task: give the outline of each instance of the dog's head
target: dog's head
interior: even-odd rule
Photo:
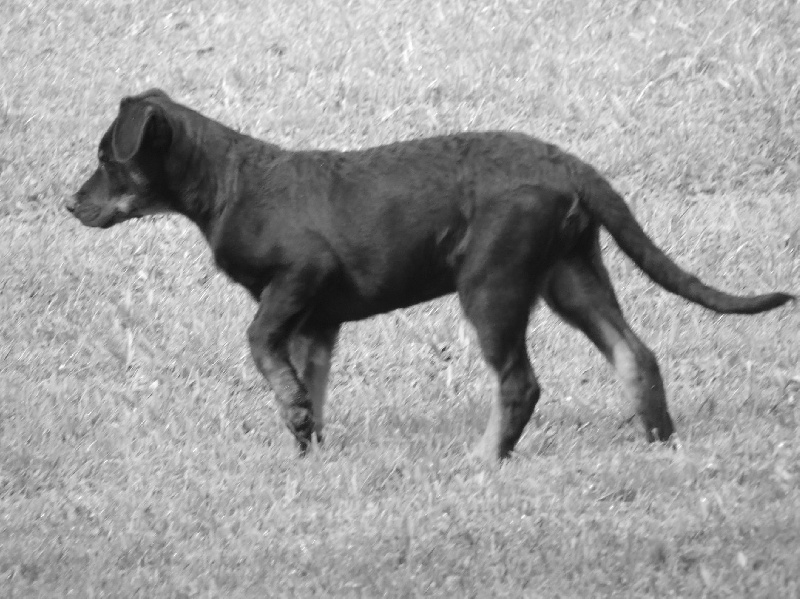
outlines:
[[[160,90],[151,90],[137,96],[127,97],[121,101],[118,115],[101,139],[98,150],[99,165],[95,171],[66,204],[66,208],[86,226],[106,228],[123,221],[147,215],[171,211],[170,202],[165,184],[164,159],[172,141],[172,132],[165,107],[170,101],[168,96]]]

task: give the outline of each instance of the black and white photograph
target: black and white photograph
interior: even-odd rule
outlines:
[[[4,0],[0,6],[0,597],[146,597],[800,598],[800,72],[800,8],[795,0],[562,0],[151,0]]]

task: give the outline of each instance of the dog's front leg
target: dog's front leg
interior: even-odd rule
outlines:
[[[332,352],[338,335],[339,326],[320,327],[306,320],[291,336],[289,344],[291,361],[305,388],[312,406],[316,439],[321,444],[323,440],[324,414],[324,408],[328,378],[330,372]]]
[[[262,293],[258,311],[248,330],[248,338],[252,355],[258,369],[267,380],[276,396],[284,422],[297,440],[301,453],[308,449],[315,426],[312,399],[291,362],[289,343],[292,332],[302,320],[304,305],[300,298],[305,297],[302,288],[293,284],[288,280],[274,280]]]

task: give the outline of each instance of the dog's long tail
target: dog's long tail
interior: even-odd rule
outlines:
[[[740,296],[727,293],[711,287],[685,271],[669,258],[648,236],[639,224],[622,197],[599,175],[579,192],[582,203],[590,214],[606,228],[623,251],[655,282],[670,292],[719,313],[753,314],[773,309],[795,299],[791,294],[777,292],[750,296]]]

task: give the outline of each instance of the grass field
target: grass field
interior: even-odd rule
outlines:
[[[301,596],[585,597],[618,596],[800,597],[800,312],[796,306],[753,317],[720,317],[668,295],[641,276],[610,242],[607,259],[629,320],[659,357],[680,438],[679,448],[645,444],[611,372],[588,341],[541,309],[529,330],[529,343],[544,394],[515,457],[499,467],[474,464],[465,457],[484,427],[493,385],[451,298],[344,327],[333,370],[326,447],[299,460],[249,354],[244,332],[256,306],[216,271],[199,233],[179,217],[160,217],[100,231],[84,229],[60,207],[94,166],[96,147],[122,96],[156,86],[212,117],[290,148],[350,148],[461,129],[514,129],[553,141],[599,167],[626,196],[646,229],[679,263],[719,287],[740,292],[800,289],[800,11],[795,0],[678,1],[635,0],[491,1],[244,1],[4,0],[0,7],[0,596],[234,597]]]

